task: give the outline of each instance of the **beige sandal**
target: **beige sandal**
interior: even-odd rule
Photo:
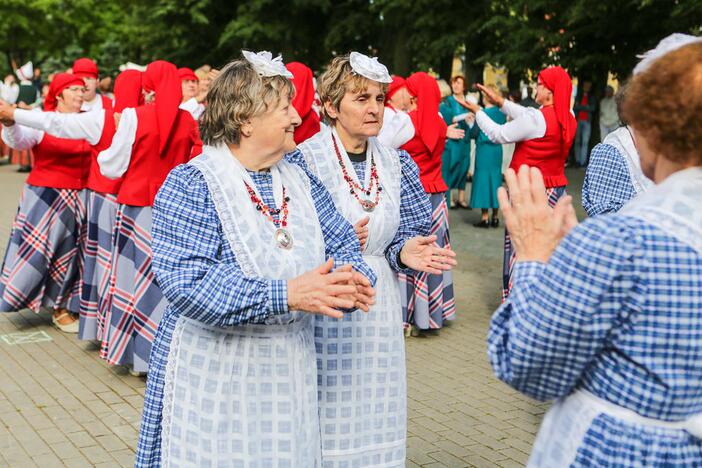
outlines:
[[[61,331],[65,333],[78,333],[79,329],[79,320],[77,319],[73,320],[71,323],[63,324],[59,322],[67,316],[71,317],[71,312],[66,311],[58,315],[52,315],[52,321],[53,325],[57,327]]]

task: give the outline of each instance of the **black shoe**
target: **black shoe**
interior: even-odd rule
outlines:
[[[482,220],[478,222],[473,224],[474,227],[483,228],[489,228],[490,226],[490,222],[487,220]]]
[[[31,172],[32,168],[31,166],[20,166],[17,170],[18,173],[26,173]]]
[[[499,219],[497,218],[492,218],[491,223],[490,222],[491,227],[496,228],[499,226]]]

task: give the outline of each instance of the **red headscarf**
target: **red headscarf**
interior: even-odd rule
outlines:
[[[441,139],[445,138],[447,125],[439,114],[439,107],[441,99],[441,93],[437,81],[425,72],[416,72],[406,79],[405,83],[410,94],[417,99],[417,119],[416,132],[427,147],[432,153]]]
[[[181,81],[185,81],[186,80],[191,81],[195,81],[199,82],[199,79],[192,69],[186,67],[182,67],[177,70],[178,71],[178,75]]]
[[[72,72],[76,77],[85,78],[83,77],[98,79],[98,68],[95,62],[88,58],[80,58],[73,62]]]
[[[142,72],[137,70],[130,69],[122,72],[116,77],[114,88],[114,113],[121,113],[126,108],[135,108],[143,104],[142,83]]]
[[[561,128],[562,144],[562,157],[565,159],[574,139],[576,131],[577,123],[571,112],[570,104],[572,91],[572,84],[571,79],[567,72],[560,66],[553,66],[544,69],[539,73],[538,78],[553,94],[553,98],[555,114]]]
[[[162,60],[158,60],[149,64],[142,77],[142,86],[147,92],[155,91],[155,102],[159,136],[159,154],[163,154],[176,120],[182,99],[182,91],[181,82],[176,67],[171,63]]]
[[[55,111],[58,103],[57,97],[63,90],[72,86],[79,86],[83,87],[85,85],[83,79],[72,74],[66,73],[60,73],[55,75],[49,86],[49,90],[44,102],[44,111]]]
[[[312,107],[315,97],[315,93],[312,70],[304,64],[297,62],[293,62],[286,65],[286,68],[294,75],[292,80],[295,90],[295,95],[292,101],[293,106],[300,116],[302,120],[301,124],[295,128],[294,135],[294,139],[296,143],[300,143],[319,132],[320,128],[320,122],[319,117]]]
[[[385,97],[385,105],[387,106],[389,105],[389,101],[394,94],[402,88],[406,86],[406,80],[401,77],[396,75],[392,75],[392,81],[389,85]]]

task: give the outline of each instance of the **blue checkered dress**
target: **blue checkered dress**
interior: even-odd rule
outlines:
[[[192,165],[180,165],[172,171],[163,185],[155,201],[152,228],[153,267],[159,284],[169,303],[153,344],[149,366],[149,373],[135,466],[159,466],[161,459],[161,429],[164,374],[173,330],[180,314],[208,325],[226,327],[247,323],[262,323],[269,314],[287,313],[287,293],[285,281],[248,278],[243,275],[224,235],[215,207],[202,174]],[[326,244],[326,255],[341,263],[352,263],[375,284],[375,275],[362,260],[353,228],[336,210],[329,194],[321,183],[310,174],[313,198]],[[254,182],[265,203],[274,206],[270,173],[251,173]]]
[[[488,337],[488,353],[495,375],[512,387],[536,399],[547,400],[568,395],[581,388],[601,398],[650,418],[669,421],[683,420],[702,409],[702,256],[690,247],[658,228],[638,219],[621,215],[605,215],[585,221],[563,240],[547,264],[532,262],[516,263],[514,275],[514,287],[508,299],[493,316]],[[601,414],[592,422],[577,453],[574,466],[702,466],[702,441],[681,430],[640,427]]]
[[[617,212],[630,200],[636,196],[636,192],[631,180],[627,164],[620,152],[612,145],[600,143],[594,147],[591,153],[582,189],[582,205],[589,216]]]

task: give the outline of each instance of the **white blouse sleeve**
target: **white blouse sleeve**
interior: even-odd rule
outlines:
[[[377,139],[385,146],[395,149],[399,148],[414,137],[415,130],[409,115],[401,111],[396,111],[385,107],[383,125]]]
[[[2,126],[2,138],[3,142],[13,149],[20,150],[26,150],[31,148],[40,143],[44,136],[44,132],[28,127],[24,127],[16,123],[13,126]]]
[[[17,123],[43,131],[58,138],[77,139],[85,139],[92,145],[97,144],[101,137],[104,124],[104,110],[92,112],[76,113],[65,113],[32,111],[16,109],[13,118]]]
[[[500,144],[514,143],[527,140],[544,137],[546,130],[546,123],[542,113],[537,109],[514,105],[525,110],[514,117],[508,113],[506,114],[514,119],[502,125],[496,123],[482,110],[478,111],[475,118],[476,122],[480,128],[493,143]],[[504,112],[505,106],[500,109]]]
[[[122,113],[118,126],[110,147],[104,150],[99,153],[97,159],[102,175],[112,179],[116,179],[122,176],[127,171],[131,159],[132,149],[135,140],[138,121],[135,108],[125,108]]]
[[[187,101],[181,103],[180,108],[187,111],[191,113],[192,117],[197,121],[204,111],[206,106],[198,102],[196,98],[192,98]]]

